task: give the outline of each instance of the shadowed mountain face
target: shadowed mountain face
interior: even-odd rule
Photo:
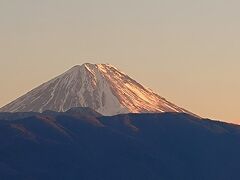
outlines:
[[[0,168],[1,180],[33,180],[52,179],[67,180],[71,179],[92,180],[154,180],[158,179],[169,180],[213,180],[240,179],[240,168],[239,164],[240,160],[240,126],[208,120],[204,120],[184,114],[176,113],[150,114],[133,114],[119,115],[111,117],[105,117],[95,113],[89,109],[74,109],[65,113],[59,113],[51,111],[21,116],[18,114],[0,114],[0,158]],[[12,118],[16,115],[17,118]]]
[[[75,66],[66,72],[43,84],[0,109],[1,112],[43,112],[47,110],[63,112],[75,107],[89,107],[104,115],[113,115],[125,113],[162,112],[178,112],[191,113],[177,106],[156,94],[151,90],[143,86],[124,73],[109,64],[91,64],[87,63],[80,66]]]

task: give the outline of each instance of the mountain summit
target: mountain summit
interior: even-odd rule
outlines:
[[[62,74],[47,82],[32,90],[26,94],[0,109],[3,112],[27,112],[31,111],[38,112],[42,112],[47,110],[58,111],[66,111],[75,107],[89,107],[104,115],[114,115],[124,113],[160,112],[180,112],[191,113],[173,104],[155,93],[151,90],[143,86],[131,78],[127,75],[111,65],[107,64],[94,64],[86,63],[86,64],[74,66],[69,70]]]

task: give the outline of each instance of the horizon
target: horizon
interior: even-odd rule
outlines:
[[[112,64],[110,63],[93,63],[85,62],[81,64],[76,64],[70,67],[61,73],[49,78],[49,79],[31,88],[30,89],[19,96],[17,98],[10,100],[11,101],[7,103],[2,106],[0,106],[0,108],[1,108],[6,105],[10,103],[23,95],[24,95],[32,90],[36,88],[44,83],[45,83],[52,80],[57,77],[67,72],[76,67],[83,67],[81,66],[89,64],[92,65],[108,65],[112,66],[116,68],[122,72],[125,73],[125,72],[120,69]],[[136,79],[133,80],[135,80],[139,83],[145,87],[150,89],[154,92],[161,96],[165,98],[169,101],[180,107],[186,109],[185,107],[180,106],[176,103],[171,101],[172,100],[169,100],[169,98],[163,96],[150,87],[146,86],[140,82]],[[217,120],[225,122],[238,124],[238,122],[234,122],[228,121],[221,119],[214,119],[212,120]],[[200,114],[198,114],[188,109],[186,110],[188,110],[192,113],[196,114],[196,115],[201,117],[202,118],[208,118],[210,117],[205,117]],[[129,75],[131,79],[132,77],[128,74],[126,75]]]
[[[239,48],[240,38],[239,34],[240,24],[240,13],[238,9],[240,2],[229,2],[213,0],[205,0],[197,2],[186,0],[180,2],[176,0],[166,1],[138,1],[134,0],[130,1],[125,0],[117,2],[101,1],[83,1],[71,0],[67,2],[54,0],[50,1],[45,0],[39,1],[10,1],[2,0],[0,4],[0,30],[1,38],[0,45],[1,49],[0,58],[0,81],[1,85],[0,108],[41,84],[60,74],[74,65],[85,62],[98,63],[107,63],[111,64],[127,74],[141,84],[152,89],[158,94],[171,102],[203,117],[240,124],[240,114],[239,110],[240,104],[240,84],[238,78],[240,74],[240,53]]]

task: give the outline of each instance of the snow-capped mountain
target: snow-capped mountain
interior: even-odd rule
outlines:
[[[58,111],[66,111],[74,107],[89,107],[104,115],[114,115],[123,113],[158,112],[180,112],[191,113],[177,106],[156,94],[151,90],[143,86],[131,78],[127,75],[111,65],[107,64],[91,64],[87,63],[85,64],[75,66],[66,72],[32,90],[26,94],[0,109],[3,112],[27,112],[31,111],[38,112],[42,112],[47,110]]]

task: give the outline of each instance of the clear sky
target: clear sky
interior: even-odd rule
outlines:
[[[141,83],[149,87],[176,104],[202,116],[231,122],[240,123],[240,14],[240,1],[236,0],[150,0],[45,0],[0,0],[0,106],[4,105],[22,94],[66,70],[72,66],[86,62],[95,63],[111,63]]]

